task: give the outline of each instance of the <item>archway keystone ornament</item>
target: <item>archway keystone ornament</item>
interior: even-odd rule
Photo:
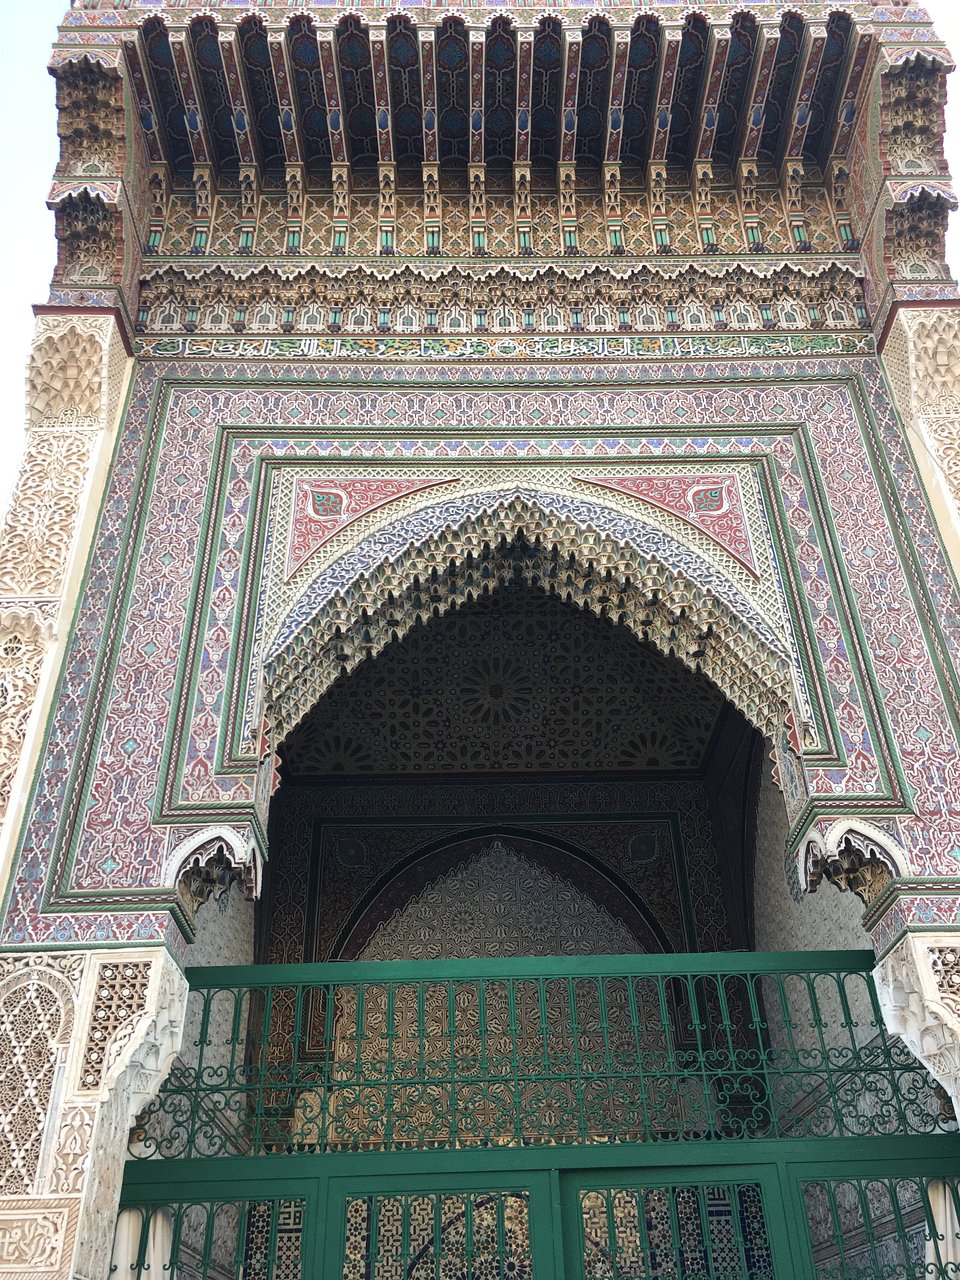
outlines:
[[[447,477],[428,479],[401,479],[390,477],[309,478],[298,477],[295,482],[292,518],[286,568],[286,580],[290,579],[317,549],[339,532],[360,518],[402,497],[430,488],[451,483],[460,477]]]
[[[697,474],[693,472],[625,477],[576,477],[579,483],[603,487],[647,502],[695,527],[728,552],[755,577],[759,575],[750,535],[739,477],[734,473]]]

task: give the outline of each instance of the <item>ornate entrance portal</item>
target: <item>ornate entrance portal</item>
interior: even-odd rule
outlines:
[[[787,819],[760,736],[705,678],[621,627],[516,577],[413,627],[335,682],[285,739],[271,819],[271,855],[257,921],[258,968],[188,970],[193,992],[182,1058],[138,1123],[125,1182],[117,1264],[141,1280],[167,1265],[180,1277],[360,1280],[666,1277],[736,1280],[919,1274],[929,1260],[948,1268],[960,1242],[952,1225],[954,1178],[915,1172],[942,1144],[944,1176],[960,1172],[932,1079],[907,1048],[885,1032],[868,950],[799,951],[802,907],[770,917],[771,848],[782,848]],[[826,900],[835,945],[865,941],[852,897]]]
[[[956,1280],[960,1259],[960,525],[957,459],[960,297],[943,253],[951,192],[940,137],[950,57],[919,6],[899,0],[727,3],[434,0],[72,0],[52,56],[62,150],[51,193],[59,257],[28,365],[27,452],[0,543],[0,1280]]]

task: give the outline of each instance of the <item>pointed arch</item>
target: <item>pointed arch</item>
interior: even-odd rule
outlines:
[[[704,559],[650,526],[589,501],[540,492],[478,493],[439,503],[368,536],[317,577],[278,628],[264,668],[264,700],[268,733],[275,746],[311,709],[334,680],[416,625],[489,591],[497,582],[522,581],[624,626],[694,671],[702,671],[750,722],[772,739],[794,732],[793,665],[786,646],[747,599]]]

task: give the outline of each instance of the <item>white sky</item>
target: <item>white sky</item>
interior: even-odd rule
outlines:
[[[0,511],[5,505],[21,452],[24,414],[24,370],[32,332],[32,304],[45,302],[55,259],[53,215],[44,207],[58,153],[53,81],[45,69],[57,25],[67,7],[67,0],[35,0],[16,4],[3,4],[6,56],[0,83],[0,118],[5,123],[3,163],[7,186],[0,202],[0,255],[3,305],[0,317],[0,413],[3,423],[3,440],[0,444]],[[960,64],[960,3],[956,0],[926,0],[926,7]],[[950,98],[947,115],[947,158],[960,183],[960,70],[950,77]],[[954,214],[949,241],[949,256],[955,272],[960,270],[960,214]]]

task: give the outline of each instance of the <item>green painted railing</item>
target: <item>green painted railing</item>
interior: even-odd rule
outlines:
[[[190,971],[191,1003],[181,1060],[144,1116],[131,1148],[133,1157],[152,1159],[311,1152],[517,1147],[756,1138],[818,1138],[931,1133],[942,1125],[927,1073],[903,1045],[886,1037],[870,972],[875,960],[868,952],[577,958],[257,967]]]

